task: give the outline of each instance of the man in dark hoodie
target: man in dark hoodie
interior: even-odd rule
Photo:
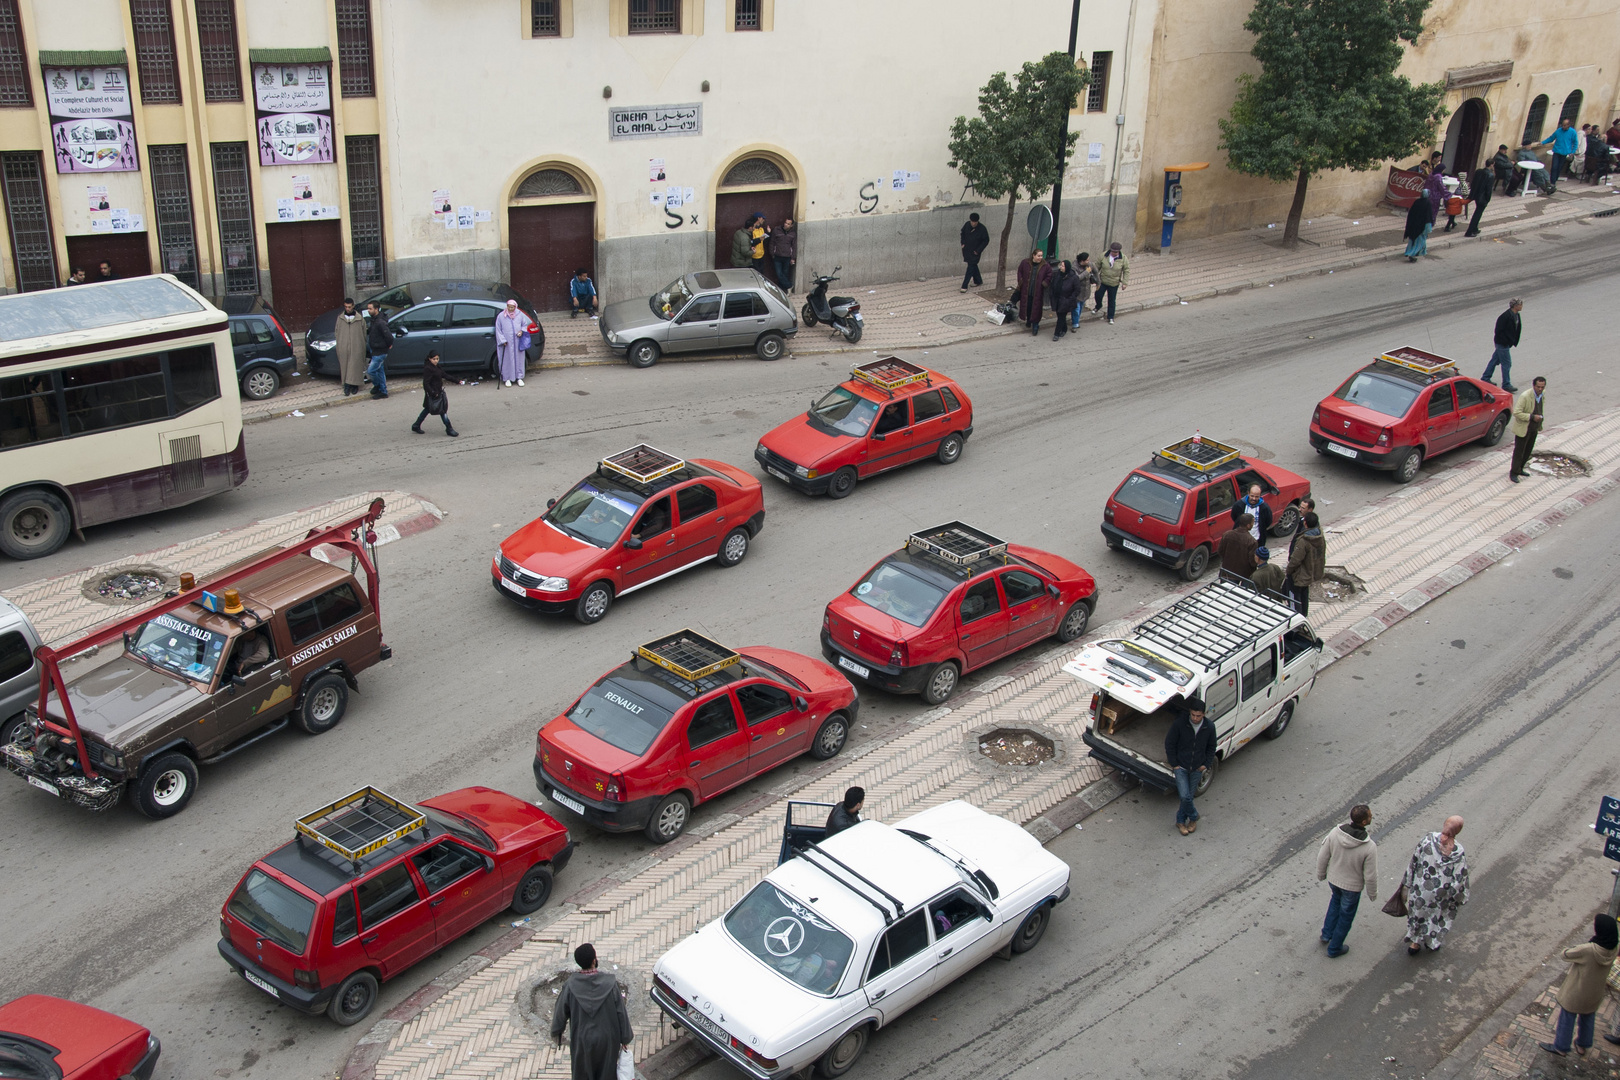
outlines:
[[[1333,959],[1349,951],[1344,941],[1353,922],[1363,891],[1372,902],[1378,898],[1376,843],[1369,838],[1368,830],[1372,817],[1369,805],[1359,804],[1352,808],[1349,822],[1334,827],[1320,845],[1317,860],[1318,880],[1328,880],[1331,896],[1320,938],[1328,947],[1328,956]]]
[[[1194,696],[1186,701],[1184,710],[1171,724],[1165,740],[1166,759],[1173,770],[1180,800],[1175,825],[1184,837],[1195,831],[1200,816],[1194,804],[1194,795],[1203,777],[1215,763],[1215,734],[1213,722],[1205,720],[1205,703]]]
[[[961,246],[966,268],[960,291],[967,292],[970,282],[976,287],[983,287],[983,281],[978,263],[989,243],[989,235],[985,226],[981,223],[979,213],[970,213],[968,222],[963,225],[960,232]]]
[[[561,990],[556,1004],[550,1030],[554,1043],[560,1047],[565,1028],[570,1027],[570,1059],[572,1080],[615,1080],[621,1048],[627,1050],[633,1037],[624,997],[620,992],[617,977],[597,970],[596,953],[592,944],[586,943],[575,948],[574,957],[581,970],[570,977]]]
[[[850,787],[846,791],[843,801],[834,807],[827,821],[824,840],[859,823],[859,813],[864,804],[864,789],[859,787]]]

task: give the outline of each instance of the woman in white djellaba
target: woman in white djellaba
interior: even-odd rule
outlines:
[[[1408,955],[1417,956],[1425,946],[1432,951],[1440,949],[1459,909],[1469,898],[1469,872],[1464,848],[1456,838],[1465,824],[1460,816],[1447,817],[1440,831],[1425,835],[1417,845],[1403,879],[1408,912],[1406,940]]]

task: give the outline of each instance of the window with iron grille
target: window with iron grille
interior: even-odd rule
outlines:
[[[370,0],[336,0],[336,19],[340,67],[340,84],[343,98],[375,96],[372,47],[372,30],[370,16]]]
[[[752,31],[761,29],[760,11],[762,0],[735,0],[735,8],[734,29],[738,31]]]
[[[558,10],[559,0],[531,0],[531,37],[560,36],[560,22]]]
[[[234,6],[234,0],[195,0],[202,65],[205,99],[210,102],[242,101],[242,85]]]
[[[7,216],[20,291],[31,291],[55,287],[58,283],[50,223],[43,187],[41,155],[36,151],[0,153],[0,177],[3,181]]]
[[[680,0],[629,0],[629,32],[633,34],[644,33],[680,33]]]
[[[131,13],[142,102],[148,105],[182,103],[170,0],[130,0]]]
[[[1567,119],[1573,125],[1579,118],[1580,111],[1583,101],[1583,91],[1578,89],[1571,92],[1565,99],[1560,115],[1560,124]]]
[[[1523,134],[1522,141],[1528,141],[1535,142],[1540,140],[1549,102],[1547,95],[1543,94],[1536,97],[1532,102],[1528,112]]]
[[[259,288],[255,237],[248,166],[248,145],[244,142],[211,144],[216,206],[220,232],[226,293],[257,293]]]
[[[346,152],[352,256],[356,286],[379,286],[385,283],[382,233],[382,206],[380,192],[379,140],[377,136],[355,136],[346,138]]]
[[[1107,106],[1108,86],[1112,56],[1112,52],[1093,52],[1090,70],[1090,82],[1087,89],[1086,112],[1104,112]]]
[[[192,288],[200,288],[186,145],[154,145],[148,147],[162,272],[170,273]]]
[[[0,0],[0,107],[31,107],[33,103],[28,69],[16,0]]]

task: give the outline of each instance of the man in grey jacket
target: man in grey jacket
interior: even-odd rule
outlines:
[[[1349,951],[1344,942],[1354,920],[1363,891],[1371,901],[1378,897],[1376,845],[1368,836],[1368,827],[1372,819],[1371,808],[1363,803],[1352,808],[1349,822],[1334,827],[1321,843],[1317,859],[1318,880],[1328,880],[1331,896],[1321,934],[1321,941],[1328,946],[1328,957],[1335,958]]]
[[[596,953],[592,944],[586,943],[576,947],[574,955],[580,971],[572,975],[562,988],[555,1006],[550,1031],[554,1044],[561,1046],[564,1030],[569,1029],[571,1080],[616,1080],[620,1051],[628,1049],[633,1037],[624,997],[615,976],[598,970]]]

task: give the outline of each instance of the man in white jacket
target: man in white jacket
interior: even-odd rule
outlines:
[[[1334,959],[1348,951],[1345,940],[1355,917],[1363,891],[1371,901],[1378,897],[1376,845],[1367,834],[1372,817],[1370,807],[1361,803],[1352,808],[1349,822],[1334,827],[1321,843],[1317,860],[1318,880],[1328,880],[1331,890],[1331,897],[1321,933],[1321,941],[1328,946],[1328,956]]]

